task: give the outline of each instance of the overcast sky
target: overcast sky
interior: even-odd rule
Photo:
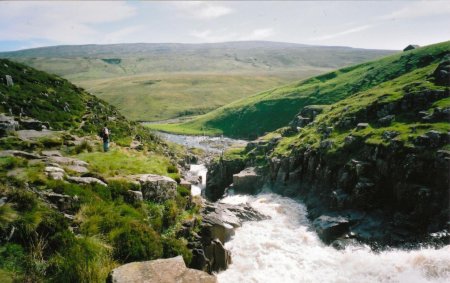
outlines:
[[[309,2],[305,1],[287,2],[278,1],[266,2],[253,1],[243,2],[159,2],[155,1],[139,2],[131,1],[115,2],[14,2],[0,2],[0,51],[5,51],[52,45],[73,44],[94,44],[149,42],[175,42],[194,43],[251,40],[263,40],[289,42],[319,45],[336,45],[356,47],[386,49],[400,49],[411,43],[423,45],[450,40],[450,1],[323,1]]]

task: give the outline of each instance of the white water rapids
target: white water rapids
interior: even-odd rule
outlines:
[[[225,243],[225,247],[232,252],[232,263],[226,271],[221,272],[217,275],[219,283],[299,283],[303,282],[312,283],[336,283],[353,282],[357,283],[388,282],[416,283],[421,282],[450,282],[450,245],[439,249],[430,248],[410,251],[393,250],[377,253],[373,252],[367,247],[349,247],[345,250],[339,251],[322,243],[314,231],[310,227],[305,206],[300,202],[271,193],[264,193],[256,196],[245,196],[241,195],[229,196],[220,201],[228,203],[247,203],[260,212],[271,217],[271,219],[260,221],[245,222],[242,227],[236,229],[235,234],[229,242]],[[213,147],[203,138],[172,135],[163,136],[174,142],[204,149],[213,152],[218,150]],[[192,186],[191,191],[192,195],[202,195],[205,188],[207,168],[203,165],[191,165],[190,172],[195,176],[201,176],[201,183]]]
[[[195,164],[191,164],[190,167],[190,172],[195,176],[200,176],[202,181],[198,183],[200,184],[195,185],[191,185],[191,195],[193,196],[202,195],[202,191],[204,190],[206,186],[206,182],[207,168],[202,164],[197,165]]]
[[[304,205],[291,199],[283,197],[270,193],[264,193],[257,196],[246,196],[238,195],[226,197],[222,201],[228,203],[242,203],[246,202],[261,213],[271,216],[270,220],[247,222],[237,229],[235,235],[224,246],[231,251],[233,262],[227,270],[218,274],[219,283],[256,282],[280,283],[297,282],[400,282],[410,283],[423,282],[450,282],[450,246],[446,246],[440,249],[425,249],[409,251],[395,250],[375,253],[366,247],[350,247],[343,251],[339,251],[322,243],[314,231],[309,229],[310,224],[306,216],[307,212]]]

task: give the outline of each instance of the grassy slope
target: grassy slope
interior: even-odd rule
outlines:
[[[159,121],[181,116],[187,116],[203,114],[236,100],[266,89],[285,84],[292,80],[292,76],[286,77],[280,75],[274,76],[266,74],[237,74],[185,73],[169,74],[151,74],[92,80],[75,82],[112,104],[118,106],[121,112],[125,113],[127,118],[134,120],[151,121],[155,120]],[[297,76],[305,77],[320,73],[318,69],[301,72],[295,72]]]
[[[304,106],[319,104],[331,104],[362,91],[366,91],[384,82],[392,80],[409,72],[437,61],[450,52],[450,42],[445,42],[389,56],[382,59],[345,68],[283,87],[270,90],[240,100],[220,108],[191,121],[181,124],[157,125],[149,125],[149,127],[160,130],[197,134],[204,132],[211,134],[223,134],[227,136],[243,138],[251,138],[262,135],[266,132],[272,131],[287,124]]]
[[[365,61],[391,53],[393,51],[356,49],[341,47],[323,47],[281,43],[261,42],[239,42],[235,43],[205,44],[136,44],[69,46],[51,47],[4,53],[0,55],[26,64],[42,70],[60,75],[86,89],[117,107],[128,119],[149,121],[162,120],[187,115],[196,115],[205,113],[236,100],[264,90],[283,85],[292,81],[313,76],[340,67]],[[144,82],[162,80],[154,84],[148,84]]]
[[[368,90],[358,93],[331,105],[321,114],[317,116],[315,122],[300,130],[298,134],[283,138],[274,151],[273,155],[289,155],[292,150],[296,150],[301,147],[308,147],[319,148],[321,141],[325,140],[321,129],[333,126],[333,130],[327,138],[333,145],[327,152],[331,154],[341,151],[345,146],[344,139],[350,135],[360,139],[368,144],[388,146],[390,142],[389,139],[383,138],[383,134],[387,132],[397,132],[395,139],[408,147],[414,147],[414,140],[428,131],[433,130],[443,133],[450,132],[450,123],[443,121],[425,122],[419,118],[418,111],[425,111],[431,114],[438,107],[443,108],[450,107],[450,101],[448,97],[437,100],[425,109],[408,109],[402,112],[396,113],[395,120],[387,125],[380,124],[377,119],[379,118],[368,112],[371,107],[381,109],[383,105],[400,101],[406,93],[419,93],[432,90],[448,91],[448,86],[436,85],[430,77],[439,63],[435,63],[416,69],[395,79],[388,81]],[[351,117],[365,117],[363,122],[367,122],[369,126],[361,131],[356,128],[345,129],[336,126],[338,122]]]
[[[170,156],[177,155],[177,147],[164,144],[139,125],[128,121],[113,107],[71,84],[64,79],[6,60],[0,60],[0,78],[11,74],[15,86],[7,87],[4,80],[0,82],[1,112],[10,112],[17,117],[21,112],[27,116],[47,122],[55,129],[62,130],[52,141],[23,141],[15,134],[0,138],[0,149],[20,149],[37,153],[43,150],[58,150],[64,155],[88,161],[89,175],[108,181],[108,187],[97,185],[82,185],[61,181],[50,180],[44,172],[46,160],[28,160],[18,157],[0,157],[0,196],[3,200],[0,206],[0,282],[104,282],[111,269],[122,263],[182,255],[188,263],[192,255],[186,246],[187,239],[175,236],[183,221],[197,217],[198,208],[195,203],[188,203],[189,190],[178,188],[176,197],[163,203],[156,203],[152,201],[136,202],[130,200],[128,190],[140,189],[125,179],[129,175],[144,173],[154,173],[179,178],[179,174]],[[64,207],[64,212],[74,216],[74,220],[68,220],[60,211],[38,196],[45,191],[75,197]],[[106,120],[111,129],[113,145],[109,153],[102,152],[101,140],[90,134],[96,134]],[[68,132],[84,137],[88,142],[75,146],[65,142]],[[142,152],[119,146],[127,145],[138,134],[143,144]],[[72,176],[81,175],[62,166]],[[70,110],[64,111],[62,106],[67,104]]]

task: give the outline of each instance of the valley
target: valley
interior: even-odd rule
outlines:
[[[138,282],[151,278],[182,278],[188,282],[270,282],[274,280],[288,282],[444,282],[450,281],[448,216],[449,160],[450,41],[368,60],[355,56],[330,66],[319,60],[315,67],[318,75],[289,68],[282,59],[283,80],[297,79],[286,84],[270,72],[236,73],[226,69],[221,73],[211,73],[213,61],[205,55],[204,70],[191,73],[180,70],[191,65],[180,63],[176,72],[130,74],[128,68],[109,47],[53,47],[52,55],[77,60],[88,50],[101,58],[84,60],[107,65],[112,76],[106,78],[104,73],[65,73],[74,82],[83,77],[86,90],[64,79],[26,65],[49,64],[42,69],[54,67],[54,57],[46,57],[48,48],[19,52],[14,60],[0,59],[0,193],[0,281],[87,282]],[[137,122],[205,113],[197,117],[165,124]],[[111,149],[105,153],[99,133],[105,125],[109,128]],[[160,93],[153,97],[152,107],[140,105],[147,88]],[[253,42],[239,49],[255,53]],[[135,86],[136,95],[124,95]],[[128,52],[140,52],[136,44]],[[161,55],[168,51],[158,45]],[[25,59],[24,54],[40,59]],[[246,98],[236,93],[248,92]]]
[[[115,106],[129,119],[137,121],[159,121],[184,116],[194,116],[206,113],[219,107],[261,91],[284,85],[292,81],[323,73],[333,69],[377,58],[395,52],[387,50],[371,50],[342,47],[328,47],[276,42],[251,41],[247,42],[232,42],[205,44],[127,44],[64,46],[47,47],[0,53],[0,57],[8,58],[51,73],[59,75],[82,87]]]

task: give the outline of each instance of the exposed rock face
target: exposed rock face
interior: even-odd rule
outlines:
[[[423,147],[409,148],[395,142],[395,138],[390,146],[358,144],[360,160],[351,159],[343,166],[319,150],[304,149],[283,160],[271,160],[267,175],[271,176],[273,190],[284,195],[293,196],[301,195],[308,208],[309,216],[314,222],[315,227],[322,239],[329,243],[349,232],[355,238],[364,242],[391,245],[401,245],[407,242],[412,243],[418,241],[428,233],[442,230],[447,224],[448,195],[450,164],[450,154],[442,149],[435,154],[423,154],[423,150],[430,150],[438,143],[442,145],[442,133],[430,133],[427,137],[431,139]],[[323,215],[334,215],[331,219]],[[435,134],[434,144],[431,137]],[[392,137],[390,132],[386,137]]]
[[[107,282],[114,283],[190,283],[194,282],[203,283],[216,283],[217,281],[216,277],[208,274],[202,271],[187,268],[181,256],[175,257],[175,258],[152,260],[154,261],[134,262],[126,264],[114,269],[110,274]]]
[[[262,187],[263,183],[263,177],[258,171],[255,167],[249,167],[236,174],[233,175],[233,187],[236,192],[243,193],[248,193],[253,194],[257,192]]]
[[[48,161],[63,165],[67,165],[67,166],[71,165],[78,166],[87,167],[89,164],[87,162],[73,158],[68,157],[56,156],[53,155],[47,158]]]
[[[0,137],[3,136],[7,135],[12,132],[18,129],[19,125],[20,124],[16,121],[15,121],[14,117],[3,115],[5,114],[0,114]]]
[[[77,207],[78,202],[78,198],[74,197],[67,195],[55,193],[51,191],[44,191],[40,194],[51,203],[57,207],[57,209],[63,212],[75,212]]]
[[[132,178],[140,183],[143,196],[144,200],[150,200],[158,202],[163,202],[167,200],[172,199],[176,196],[176,191],[177,185],[176,181],[167,176],[163,176],[152,174],[144,174],[132,176]]]
[[[5,75],[6,83],[7,86],[9,87],[14,85],[13,79],[11,75]]]
[[[137,191],[129,190],[127,192],[129,198],[132,203],[135,203],[143,201],[143,195],[141,191]]]
[[[65,175],[65,171],[61,168],[52,166],[49,166],[45,167],[44,171],[48,177],[54,180],[63,180]]]
[[[448,60],[443,61],[445,62],[440,63],[434,72],[433,75],[436,82],[437,83],[441,85],[450,86],[450,59]]]
[[[72,182],[80,184],[98,184],[103,186],[107,186],[107,184],[100,180],[96,178],[90,177],[68,177],[67,179]]]
[[[216,163],[212,163],[208,165],[207,180],[207,188],[205,192],[206,196],[209,200],[216,201],[224,195],[225,189],[227,187],[233,182],[233,175],[239,172],[245,168],[245,162],[241,160],[221,160]]]
[[[195,246],[191,267],[209,272],[210,273],[226,269],[231,262],[231,253],[222,246],[234,233],[234,229],[241,226],[244,221],[257,221],[267,219],[267,216],[261,214],[247,205],[233,205],[222,203],[210,203],[206,202],[202,212],[202,220],[199,243],[192,243],[191,245]]]
[[[50,127],[48,123],[45,123],[35,119],[29,118],[25,119],[20,119],[19,121],[20,127],[26,130],[35,130],[40,131],[44,129],[49,129],[49,127]]]
[[[53,156],[62,157],[62,155],[60,151],[56,150],[43,150],[41,153],[42,156],[48,157]]]
[[[0,151],[0,157],[5,156],[16,156],[21,157],[27,159],[40,159],[41,157],[40,155],[23,151],[17,150],[2,150],[4,151]]]
[[[71,165],[67,166],[67,169],[74,172],[82,174],[84,173],[88,173],[89,171],[86,167],[78,165]]]
[[[335,217],[323,215],[314,220],[313,224],[320,238],[324,241],[328,243],[333,240],[341,236],[348,231],[349,225],[349,220],[341,216]]]
[[[421,47],[418,45],[411,44],[409,45],[403,49],[404,52],[407,51],[415,49]]]

